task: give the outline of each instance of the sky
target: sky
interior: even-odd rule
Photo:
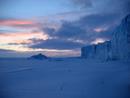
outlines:
[[[96,44],[104,42],[111,39],[114,30],[120,23],[123,17],[130,13],[129,8],[130,10],[130,0],[0,0],[0,57],[27,57],[38,53],[42,53],[48,56],[53,57],[63,57],[76,56],[80,56],[80,51],[81,47],[92,44]]]

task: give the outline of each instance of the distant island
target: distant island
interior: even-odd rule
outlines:
[[[29,56],[29,59],[33,59],[42,60],[47,59],[49,58],[41,53],[39,53],[39,54],[31,56],[30,58]]]

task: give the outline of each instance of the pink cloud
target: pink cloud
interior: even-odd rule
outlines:
[[[29,39],[34,39],[32,38],[38,39],[47,40],[48,39],[48,35],[43,33],[44,32],[39,32],[41,31],[37,32],[21,32],[7,33],[0,33],[0,41],[1,43],[0,44],[8,44],[12,43],[19,44],[24,44],[22,43],[26,44],[30,44],[33,42]]]
[[[0,22],[0,26],[6,26],[13,27],[26,28],[38,28],[39,26],[39,25],[36,21],[23,19],[9,19],[5,20],[7,19],[2,20],[1,18]]]
[[[17,19],[11,20],[12,19],[8,20],[0,20],[0,25],[7,25],[11,26],[20,25],[28,25],[33,24],[33,21],[27,20],[15,20]]]

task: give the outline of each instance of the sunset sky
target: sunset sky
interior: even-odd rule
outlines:
[[[130,0],[0,0],[0,57],[24,57],[39,53],[42,53],[48,56],[58,57],[73,56],[80,56],[80,47],[91,44],[97,44],[111,39],[112,34],[114,29],[120,24],[122,18],[129,13],[130,6]]]

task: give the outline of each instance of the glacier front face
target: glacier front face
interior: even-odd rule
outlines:
[[[127,16],[123,19],[121,23],[116,29],[113,34],[113,36],[111,40],[112,41],[107,41],[103,43],[100,43],[96,45],[92,45],[86,46],[81,48],[81,56],[84,58],[91,58],[96,59],[107,60],[112,59],[125,60],[129,60],[130,58],[130,15]]]
[[[107,60],[111,59],[111,41],[106,41],[106,42],[98,44],[99,45],[91,45],[84,47],[82,47],[81,52],[82,54],[80,55],[84,58],[99,59],[103,60]]]
[[[121,24],[119,26],[115,31],[113,35],[113,37],[111,41],[112,41],[112,58],[115,59],[130,59],[130,15],[129,15],[124,19],[123,19]]]

